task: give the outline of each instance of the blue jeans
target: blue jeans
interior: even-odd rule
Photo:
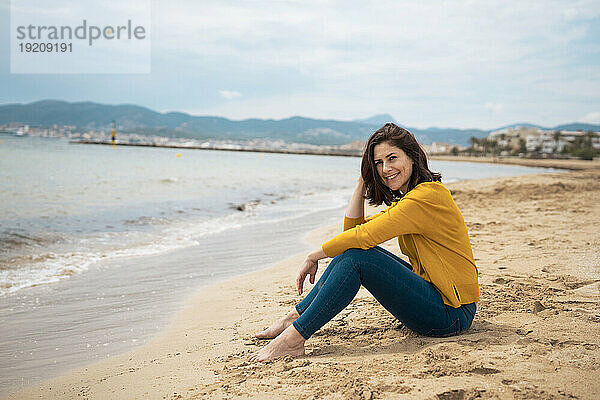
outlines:
[[[457,334],[466,330],[471,326],[476,310],[475,302],[456,308],[445,305],[439,292],[429,283],[412,271],[411,265],[383,248],[377,246],[368,250],[350,249],[333,259],[309,294],[295,307],[300,317],[292,324],[306,340],[348,305],[358,292],[361,284],[396,318],[409,329],[418,333],[429,336],[447,336]]]

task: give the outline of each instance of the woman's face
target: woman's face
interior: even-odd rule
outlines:
[[[384,142],[374,146],[374,160],[377,171],[383,182],[392,190],[400,190],[404,193],[406,193],[412,172],[413,161],[408,157],[404,151],[388,142]]]

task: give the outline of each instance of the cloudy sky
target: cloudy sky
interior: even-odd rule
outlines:
[[[29,102],[44,99],[138,104],[160,111],[182,111],[197,115],[217,115],[235,119],[252,118],[283,118],[296,115],[347,120],[387,112],[404,125],[422,128],[433,126],[488,129],[515,122],[529,122],[549,126],[575,121],[600,123],[600,1],[529,1],[513,0],[469,1],[258,1],[152,0],[151,49],[151,74],[10,74],[10,0],[0,0],[0,51],[7,56],[0,58],[0,103]],[[67,0],[56,0],[52,4],[68,4]]]

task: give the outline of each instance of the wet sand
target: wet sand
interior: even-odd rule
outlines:
[[[144,346],[15,393],[12,398],[155,398],[159,399],[282,398],[302,399],[339,398],[373,399],[398,398],[462,399],[481,398],[569,398],[600,399],[600,242],[600,169],[597,162],[580,164],[587,168],[578,171],[461,182],[448,185],[467,222],[480,275],[481,299],[472,329],[457,337],[427,338],[410,332],[385,311],[363,288],[351,305],[307,342],[307,356],[297,359],[285,358],[265,364],[247,363],[246,356],[266,343],[252,336],[288,310],[300,299],[294,291],[295,274],[304,255],[297,254],[268,269],[248,274],[201,290],[187,301],[184,309],[166,330]],[[313,231],[309,238],[316,246],[340,230],[339,225]],[[383,246],[398,254],[397,242],[391,241]]]

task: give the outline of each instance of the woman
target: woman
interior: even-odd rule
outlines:
[[[441,183],[441,174],[429,171],[425,153],[410,132],[389,122],[369,137],[362,159],[361,174],[347,209],[342,232],[308,255],[302,264],[297,280],[297,292],[301,295],[306,275],[313,284],[320,259],[334,257],[328,267],[310,293],[283,318],[255,336],[259,338],[275,338],[271,343],[249,357],[253,361],[264,361],[286,355],[299,356],[304,354],[304,343],[309,337],[348,305],[362,285],[391,313],[408,328],[420,334],[431,336],[445,336],[457,334],[469,328],[474,317],[479,296],[477,270],[464,220],[450,193]],[[395,237],[399,240],[400,250],[409,257],[410,264],[376,245]],[[364,198],[374,205],[386,204],[389,208],[364,220]]]

